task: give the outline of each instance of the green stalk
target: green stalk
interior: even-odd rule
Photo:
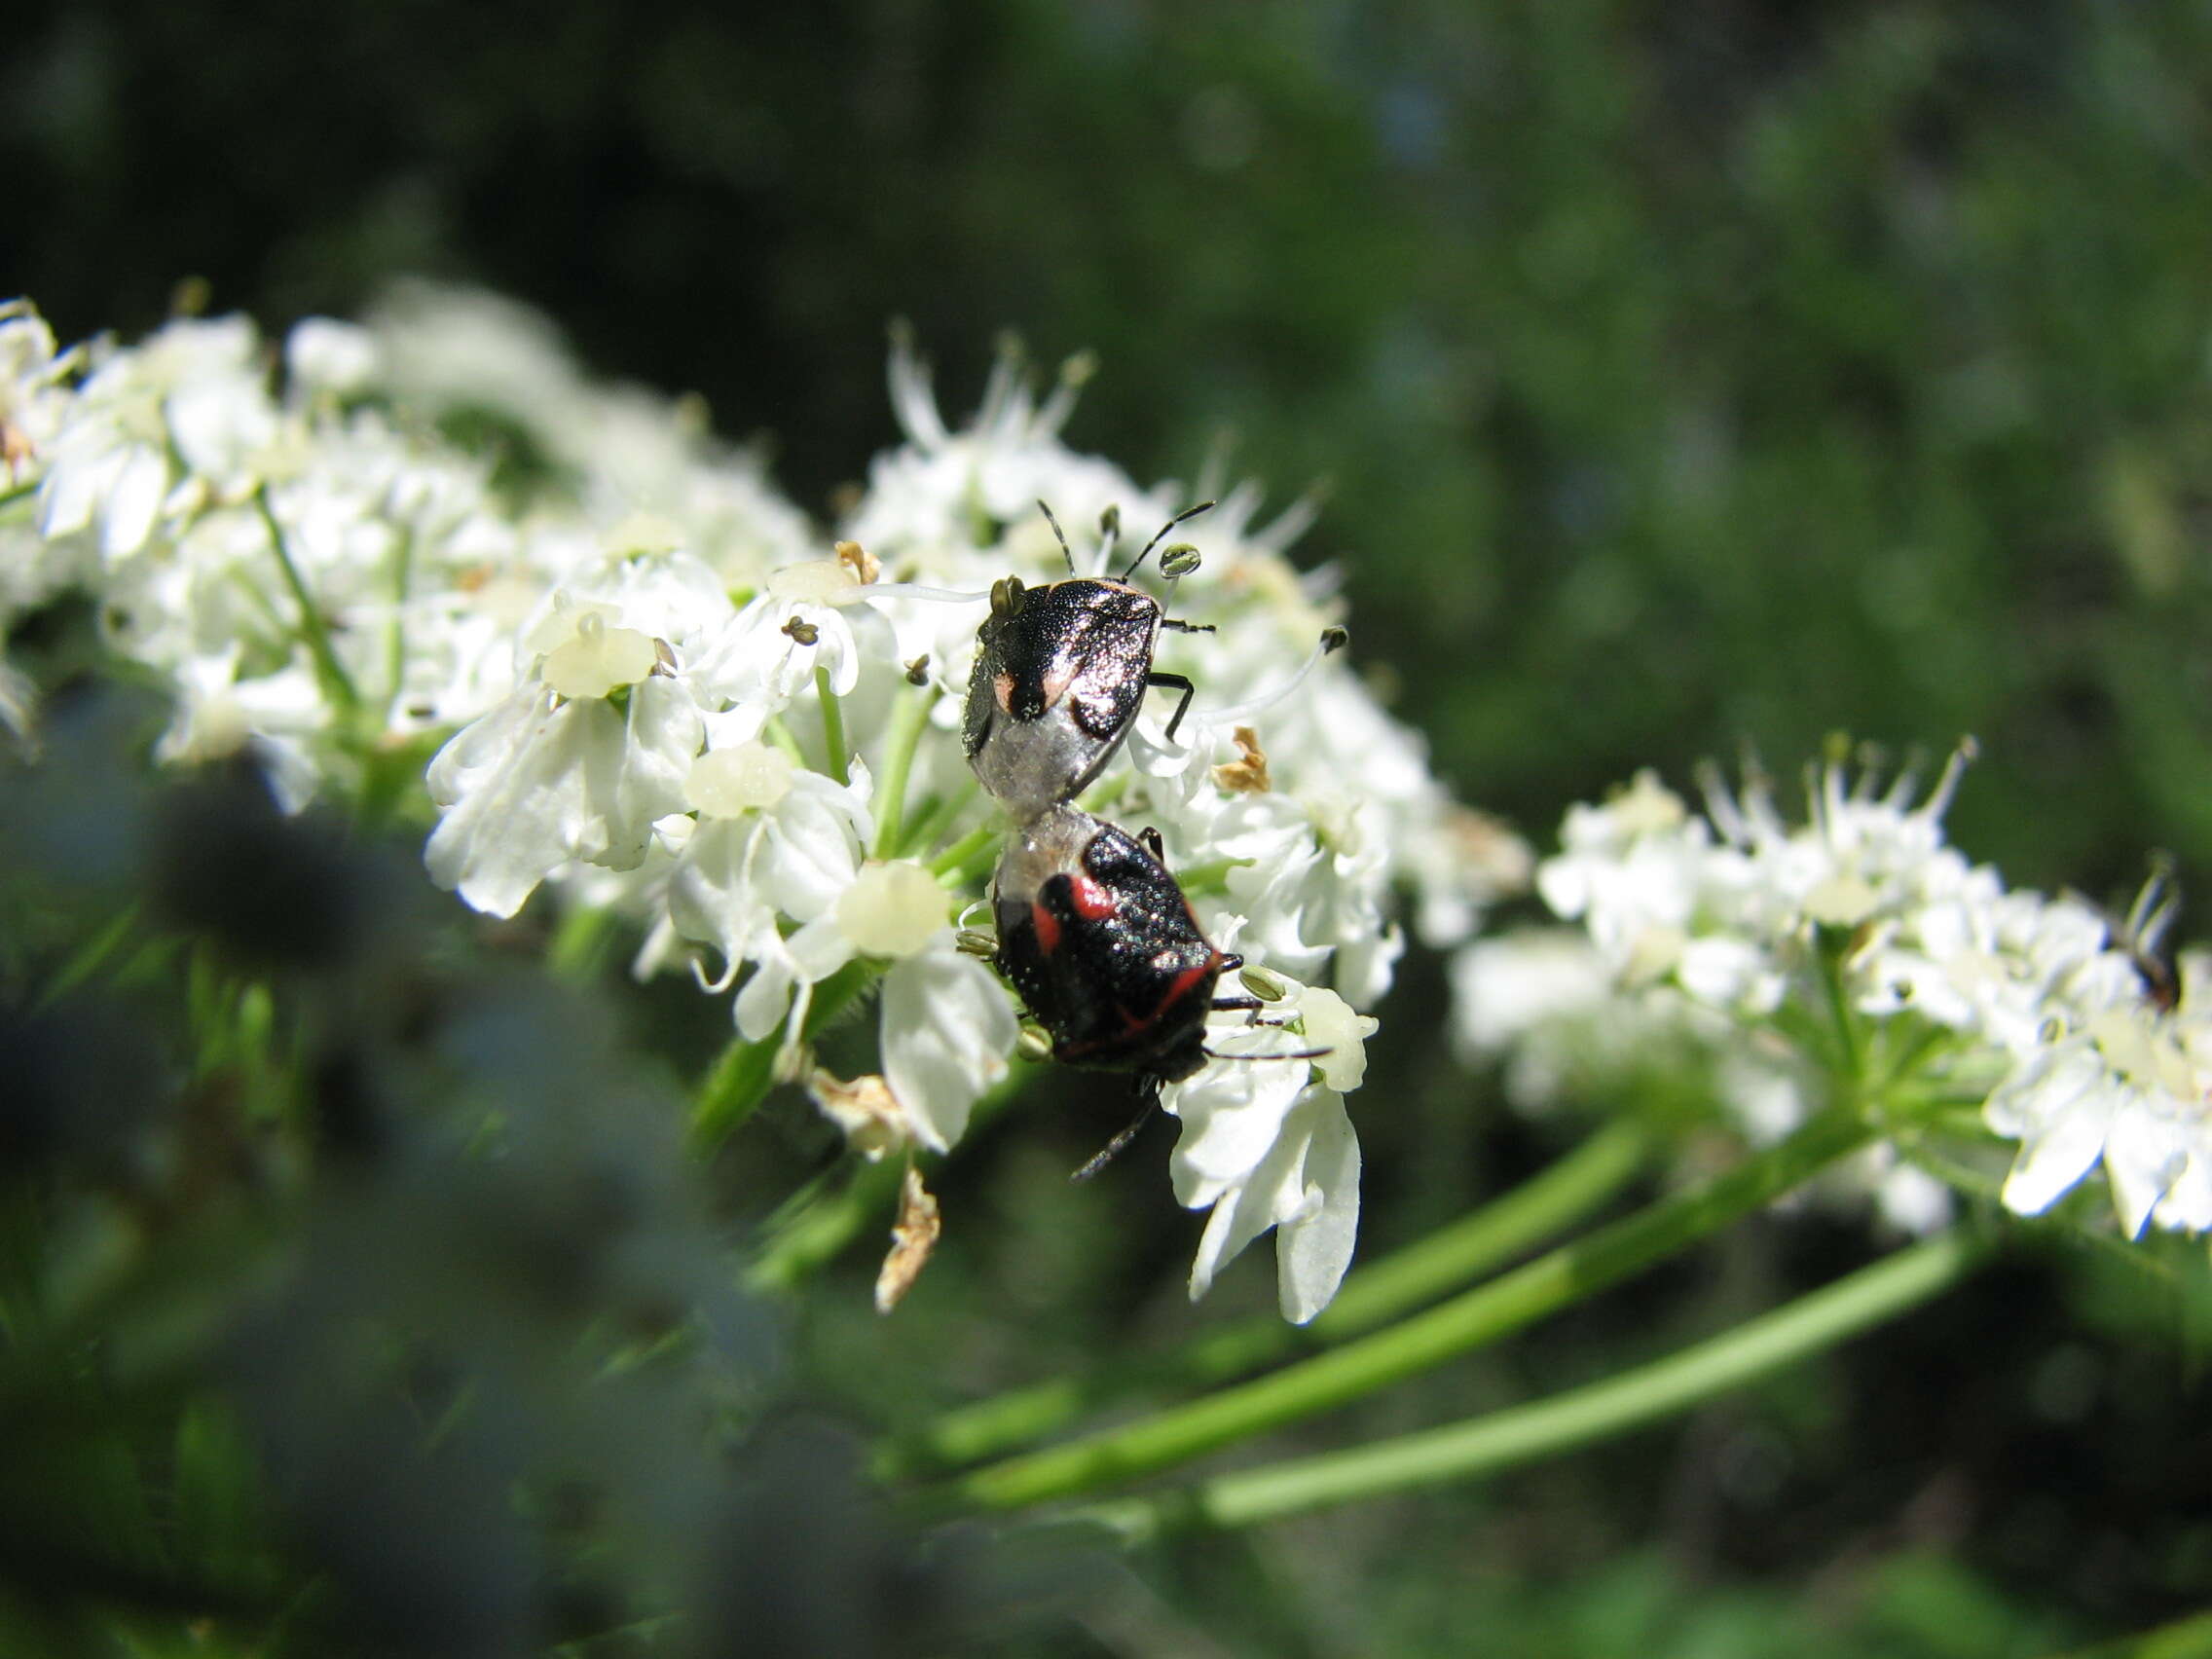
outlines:
[[[2166,1625],[2071,1652],[2065,1659],[2212,1659],[2212,1610],[2190,1615]]]
[[[1649,1139],[1641,1126],[1621,1121],[1607,1127],[1522,1186],[1374,1264],[1355,1270],[1330,1307],[1306,1328],[1265,1312],[1210,1332],[1170,1355],[1060,1377],[947,1413],[906,1443],[886,1448],[874,1461],[878,1478],[893,1479],[976,1461],[1051,1434],[1088,1411],[1140,1391],[1163,1387],[1215,1386],[1277,1361],[1362,1335],[1478,1276],[1540,1240],[1580,1220],[1619,1190],[1641,1165]]]
[[[762,732],[762,739],[782,752],[801,770],[811,769],[802,749],[785,721],[779,717],[771,717],[765,723]]]
[[[752,1115],[774,1083],[778,1057],[784,1046],[784,1032],[778,1031],[751,1043],[737,1036],[718,1058],[697,1093],[692,1109],[691,1137],[696,1147],[709,1150],[738,1128]],[[852,1005],[875,979],[877,970],[855,960],[815,985],[799,1040],[809,1042]]]
[[[1650,1144],[1649,1132],[1640,1124],[1623,1121],[1608,1125],[1556,1163],[1508,1194],[1349,1277],[1336,1300],[1308,1327],[1328,1340],[1340,1340],[1372,1330],[1514,1256],[1536,1241],[1573,1224],[1615,1194],[1641,1167]],[[1277,1316],[1262,1316],[1253,1326],[1270,1331],[1296,1331]]]
[[[616,932],[618,918],[613,911],[600,906],[580,905],[566,911],[557,923],[546,952],[547,969],[556,977],[573,983],[589,983],[600,972],[608,945]]]
[[[1780,1196],[1873,1137],[1875,1130],[1856,1102],[1825,1110],[1779,1144],[1759,1152],[1696,1191],[1660,1201],[1394,1326],[1258,1380],[1095,1436],[987,1466],[948,1484],[940,1494],[960,1505],[1003,1510],[1064,1497],[1180,1464],[1215,1449],[1329,1411],[1499,1339],[1661,1262]]]
[[[1219,1476],[1189,1492],[1098,1506],[1086,1513],[1129,1536],[1147,1537],[1167,1524],[1243,1527],[1305,1511],[1480,1476],[1569,1452],[1679,1413],[1838,1344],[1946,1293],[1973,1271],[1989,1254],[1989,1240],[1955,1231],[1904,1249],[1817,1292],[1673,1355],[1547,1399],[1353,1449]]]
[[[876,790],[877,827],[873,855],[882,860],[896,856],[901,846],[905,797],[912,762],[935,700],[935,692],[926,689],[899,698],[895,705],[882,776]]]
[[[996,846],[1005,834],[1004,827],[995,823],[981,826],[955,842],[928,865],[930,871],[941,880],[949,876],[964,877],[968,866],[980,854]]]
[[[825,669],[817,667],[814,672],[815,684],[823,713],[825,745],[828,752],[827,774],[841,786],[848,786],[850,782],[844,726],[839,699]]]
[[[349,717],[358,710],[358,693],[335,652],[326,624],[289,552],[287,538],[273,510],[266,482],[255,490],[254,501],[271,538],[272,546],[285,581],[300,611],[300,632],[313,659],[325,695]]]
[[[1838,1057],[1837,1075],[1848,1083],[1858,1083],[1865,1077],[1865,1057],[1859,1025],[1843,979],[1842,961],[1849,940],[1835,937],[1834,930],[1822,927],[1815,941],[1821,975],[1834,1029]]]
[[[903,844],[897,849],[898,856],[913,857],[934,844],[947,825],[953,822],[979,792],[971,782],[966,788],[953,790],[942,795],[924,796],[924,806],[906,822],[903,831]]]

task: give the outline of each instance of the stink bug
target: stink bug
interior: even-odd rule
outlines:
[[[1158,835],[1148,830],[1142,843],[1120,829],[1070,806],[1059,804],[1016,830],[993,878],[997,967],[1051,1039],[1052,1058],[1076,1067],[1134,1073],[1142,1101],[1137,1119],[1075,1175],[1094,1174],[1149,1117],[1162,1084],[1191,1077],[1211,1053],[1204,1046],[1207,1015],[1218,1010],[1259,1011],[1259,998],[1214,996],[1221,974],[1242,967],[1241,957],[1220,951],[1204,937],[1179,885],[1161,863]],[[1252,1058],[1312,1058],[1313,1051]]]
[[[1165,731],[1171,740],[1194,692],[1189,679],[1151,667],[1160,631],[1211,632],[1211,627],[1166,617],[1161,603],[1129,581],[1169,530],[1214,505],[1209,500],[1170,518],[1118,576],[1078,577],[1072,552],[1049,507],[1040,502],[1068,562],[1069,577],[1035,589],[1008,576],[994,585],[969,687],[964,719],[965,753],[984,787],[1022,824],[1072,798],[1096,776],[1127,734],[1149,686],[1176,688],[1182,696]],[[1161,565],[1170,581],[1196,568],[1196,550],[1170,548]]]

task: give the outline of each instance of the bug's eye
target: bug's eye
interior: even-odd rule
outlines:
[[[991,610],[994,617],[1002,620],[1017,613],[1021,608],[1025,594],[1024,586],[1018,577],[1009,575],[996,581],[991,590]]]

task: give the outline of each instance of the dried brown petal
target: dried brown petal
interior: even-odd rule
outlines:
[[[835,556],[853,574],[859,583],[867,584],[878,580],[880,573],[880,561],[856,541],[842,540],[834,544]]]
[[[851,1148],[872,1162],[880,1161],[887,1152],[902,1149],[909,1140],[907,1114],[884,1078],[870,1073],[846,1083],[828,1071],[818,1070],[806,1080],[809,1092],[822,1112],[844,1133]]]
[[[1219,787],[1232,793],[1268,793],[1272,787],[1266,755],[1261,749],[1254,727],[1239,725],[1233,730],[1233,739],[1239,752],[1239,759],[1215,766],[1212,770],[1213,779]]]
[[[885,1259],[876,1283],[874,1298],[878,1313],[889,1313],[909,1291],[928,1261],[942,1231],[938,1200],[924,1189],[917,1169],[909,1164],[903,1175],[899,1217],[891,1233],[895,1243]]]

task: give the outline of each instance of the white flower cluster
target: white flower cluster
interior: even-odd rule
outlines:
[[[511,916],[544,884],[643,925],[639,970],[684,967],[731,1002],[743,1037],[778,1043],[795,1076],[825,984],[878,986],[881,1079],[817,1088],[867,1148],[950,1146],[1014,1049],[1018,1012],[1008,987],[956,942],[955,918],[981,894],[1004,825],[966,768],[959,735],[967,676],[993,581],[1062,573],[1039,498],[1073,525],[1165,516],[1176,498],[1061,445],[1076,376],[1040,405],[1006,359],[972,424],[949,431],[911,354],[895,353],[892,390],[909,441],[880,460],[838,539],[816,534],[745,455],[715,444],[696,406],[588,381],[535,315],[487,297],[410,287],[361,325],[309,320],[275,352],[244,318],[177,320],[135,348],[101,339],[64,352],[27,305],[0,313],[0,626],[68,591],[92,597],[104,643],[172,687],[166,758],[255,752],[290,801],[357,791],[378,769],[428,760],[430,873],[482,912]],[[1205,573],[1177,590],[1177,609],[1220,631],[1169,649],[1202,688],[1171,743],[1159,698],[1083,804],[1158,827],[1208,935],[1282,980],[1281,1019],[1331,1057],[1308,1064],[1211,1065],[1166,1096],[1186,1126],[1173,1170],[1184,1202],[1213,1209],[1192,1288],[1260,1232],[1283,1225],[1284,1308],[1304,1318],[1333,1293],[1356,1218],[1357,1151],[1337,1091],[1357,1085],[1363,1007],[1387,988],[1402,942],[1399,892],[1433,943],[1464,940],[1485,901],[1526,873],[1520,843],[1448,800],[1412,737],[1336,658],[1296,674],[1337,608],[1328,572],[1299,575],[1281,555],[1306,512],[1253,529],[1258,492],[1243,487],[1193,532]],[[26,735],[35,725],[27,681],[0,660],[0,718]],[[1253,1034],[1228,1025],[1215,1045],[1230,1052]]]
[[[1449,801],[1414,738],[1334,659],[1298,671],[1337,613],[1330,571],[1300,577],[1282,552],[1309,517],[1302,506],[1254,531],[1259,491],[1247,485],[1177,530],[1199,553],[1201,575],[1174,589],[1175,614],[1213,630],[1176,653],[1204,688],[1168,740],[1172,699],[1148,702],[1123,758],[1088,794],[1086,804],[1160,830],[1170,870],[1212,874],[1186,887],[1209,939],[1265,966],[1283,988],[1266,1028],[1217,1021],[1208,1047],[1240,1057],[1281,1051],[1283,1029],[1333,1054],[1314,1062],[1217,1063],[1162,1090],[1162,1106],[1186,1125],[1172,1162],[1180,1201],[1213,1212],[1190,1282],[1195,1297],[1250,1239],[1275,1226],[1281,1309],[1301,1322],[1326,1306],[1349,1259],[1357,1213],[1358,1149],[1339,1090],[1357,1086],[1370,1020],[1351,1012],[1384,992],[1403,945],[1393,890],[1412,887],[1423,935],[1442,944],[1467,937],[1483,903],[1526,877],[1527,854],[1517,839]],[[909,442],[879,460],[845,532],[900,581],[981,595],[1007,573],[1043,584],[1065,574],[1064,557],[1039,500],[1071,525],[1101,524],[1110,511],[1134,528],[1161,522],[1184,502],[1171,485],[1147,492],[1104,461],[1072,453],[1058,439],[1082,370],[1072,364],[1047,401],[1034,401],[1012,358],[999,363],[977,417],[958,432],[944,426],[921,365],[902,349],[893,358],[893,401]],[[946,666],[933,721],[949,741],[959,721],[979,609],[920,604],[891,607],[902,660]]]
[[[2212,1028],[2203,959],[2185,957],[2179,996],[2163,995],[2142,964],[2171,916],[2147,899],[2124,929],[2080,899],[2015,890],[1946,843],[1940,821],[1967,759],[1963,752],[1917,807],[1908,776],[1878,794],[1872,778],[1825,765],[1809,778],[1807,822],[1787,823],[1762,779],[1734,793],[1709,775],[1702,818],[1646,772],[1606,804],[1569,810],[1559,854],[1539,866],[1536,886],[1551,909],[1579,928],[1531,930],[1472,944],[1455,960],[1458,1035],[1469,1051],[1509,1055],[1508,1086],[1523,1104],[1540,1105],[1608,1068],[1619,1075],[1651,1051],[1706,1052],[1721,1095],[1754,1138],[1774,1138],[1799,1124],[1840,1074],[1892,1109],[1900,1132],[1862,1160],[1857,1173],[1894,1224],[1924,1231],[1949,1215],[1949,1187],[1909,1161],[1913,1103],[1977,1106],[1986,1129],[2015,1145],[2001,1198],[2015,1212],[2040,1214],[2103,1163],[2121,1229],[2212,1230]]]
[[[802,520],[766,486],[756,466],[687,428],[676,408],[586,387],[570,363],[509,318],[507,350],[491,350],[501,313],[461,296],[446,302],[473,327],[459,329],[425,291],[375,330],[313,318],[284,342],[280,386],[272,387],[272,350],[244,317],[176,320],[135,348],[103,337],[61,352],[42,317],[20,301],[0,310],[0,429],[11,511],[0,517],[0,624],[72,590],[96,598],[104,643],[173,687],[176,715],[161,750],[166,758],[206,758],[250,746],[295,804],[327,787],[354,788],[371,758],[479,718],[507,695],[515,677],[515,628],[576,575],[640,546],[685,547],[721,586],[744,586],[807,551]],[[478,339],[486,368],[478,405],[514,418],[496,442],[559,460],[527,493],[495,481],[495,461],[441,439],[434,423],[454,410],[430,394],[403,401],[398,374],[462,333]],[[0,664],[0,714],[20,729],[28,720],[20,679]],[[512,366],[526,341],[541,359],[529,376]]]

